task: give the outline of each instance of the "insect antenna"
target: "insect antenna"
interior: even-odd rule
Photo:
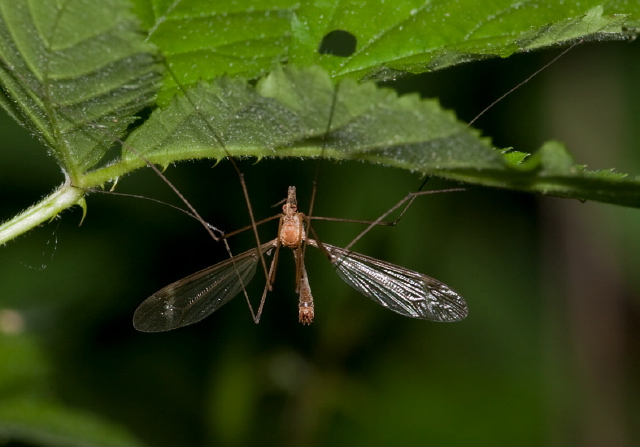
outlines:
[[[584,39],[580,39],[579,41],[575,42],[564,50],[550,61],[545,64],[540,68],[499,97],[477,114],[473,119],[468,122],[467,127],[470,127],[474,123],[482,116],[505,98],[514,92],[534,78],[553,64],[576,46],[584,42]]]

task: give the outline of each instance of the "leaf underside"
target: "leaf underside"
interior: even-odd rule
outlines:
[[[634,206],[640,204],[639,179],[608,171],[591,172],[576,164],[561,143],[549,142],[533,156],[521,152],[500,150],[436,102],[413,95],[401,96],[364,79],[389,79],[401,73],[431,71],[455,64],[580,40],[624,39],[635,35],[640,6],[614,2],[563,2],[562,6],[543,3],[444,1],[436,5],[419,2],[385,3],[337,2],[299,3],[287,0],[276,2],[153,2],[116,0],[97,2],[86,0],[17,2],[0,0],[0,103],[18,121],[37,135],[60,164],[71,185],[86,187],[102,185],[151,162],[166,166],[177,161],[196,158],[253,157],[324,157],[340,160],[363,160],[470,183]],[[350,38],[352,52],[337,56],[339,50],[325,50],[323,38],[337,29]]]

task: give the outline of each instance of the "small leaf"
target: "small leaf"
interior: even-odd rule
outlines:
[[[548,142],[539,149],[537,153],[527,159],[521,166],[526,169],[530,170],[537,169],[539,175],[544,176],[567,175],[577,175],[582,169],[576,166],[573,158],[562,144],[557,142]]]
[[[484,171],[452,170],[444,175],[445,177],[488,186],[492,186],[582,200],[589,200],[635,207],[640,207],[640,176],[631,177],[625,174],[617,173],[611,169],[595,171],[588,171],[585,166],[576,164],[564,145],[553,141],[544,144],[535,154],[526,158],[521,163],[516,163],[525,153],[505,153],[505,165],[509,168],[499,171]]]

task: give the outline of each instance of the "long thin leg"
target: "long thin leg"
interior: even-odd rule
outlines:
[[[173,207],[193,217],[200,222],[213,240],[217,242],[222,239],[230,259],[233,259],[233,255],[223,232],[205,221],[198,212],[182,194],[177,188],[152,162],[136,149],[129,145],[121,139],[114,135],[110,136],[126,150],[136,155],[166,183],[187,207],[189,211],[170,205],[169,206]],[[261,245],[256,224],[243,175],[233,158],[222,141],[208,121],[202,114],[187,92],[185,90],[185,96],[196,112],[202,117],[203,121],[212,132],[212,136],[224,150],[232,165],[239,177],[245,199],[252,224],[253,231],[259,248]],[[268,271],[263,253],[258,251],[266,278],[268,276]],[[177,78],[169,66],[166,68],[179,86],[180,84]],[[246,299],[249,300],[244,284],[241,285]],[[239,280],[241,281],[240,273],[236,271]]]
[[[327,257],[329,255],[324,248],[320,239],[315,232],[311,225],[311,220],[313,217],[313,213],[317,191],[317,186],[319,181],[324,153],[326,149],[326,145],[327,137],[330,132],[336,108],[339,90],[339,84],[336,84],[333,92],[327,125],[322,140],[322,147],[321,154],[319,158],[315,176],[313,182],[308,214],[305,217],[308,232],[312,232],[319,244],[319,248]],[[307,242],[305,238],[303,242],[301,256],[303,259],[306,253]],[[298,281],[296,285],[296,289],[299,293]],[[298,273],[295,278],[299,279]],[[306,271],[304,273],[306,277]]]
[[[275,242],[275,249],[274,256],[268,271],[265,284],[265,287],[262,294],[257,314],[254,313],[248,297],[246,298],[255,323],[258,324],[260,320],[268,292],[272,290],[275,279],[281,245],[280,235],[282,228],[283,221],[281,219],[279,223],[277,236]]]
[[[278,238],[276,244],[274,256],[271,263],[268,274],[268,279],[265,284],[265,287],[263,291],[257,313],[254,315],[253,309],[247,297],[247,301],[254,321],[254,323],[258,324],[261,317],[268,292],[272,290],[272,286],[275,279],[276,270],[278,262],[279,255],[281,244]]]
[[[103,129],[104,132],[120,144],[122,148],[134,154],[146,163],[148,167],[154,171],[159,178],[167,184],[170,188],[188,208],[190,212],[186,212],[198,220],[203,226],[212,239],[217,242],[222,238],[224,232],[207,223],[190,203],[175,186],[151,161],[130,145],[126,143],[116,135]],[[185,96],[194,107],[194,110],[203,117],[205,123],[212,131],[212,135],[224,149],[227,154],[240,178],[253,226],[258,248],[261,246],[254,218],[245,183],[241,173],[235,162],[226,149],[221,139],[217,137],[215,130],[211,127],[209,122],[204,118],[189,95],[185,91]],[[258,253],[266,275],[267,273],[266,262],[263,254],[259,249]],[[233,255],[227,241],[223,240],[227,252],[232,260]],[[169,66],[165,64],[168,71],[180,86],[179,81]],[[242,289],[246,299],[249,299],[244,284],[242,284]],[[242,282],[240,274],[236,267],[236,272],[238,279]],[[21,77],[18,73],[13,73]]]
[[[253,225],[249,225],[239,229],[226,233],[222,236],[225,239],[227,239],[238,234],[253,228]],[[281,217],[281,214],[276,214],[276,215],[266,218],[256,222],[255,223],[256,226],[262,225],[262,224]]]
[[[187,91],[184,91],[185,97],[204,122],[211,132],[212,136],[224,151],[233,168],[237,173],[242,189],[245,201],[251,222],[254,235],[258,247],[262,246],[260,240],[255,220],[251,203],[249,198],[248,191],[244,178],[244,174],[240,170],[236,162],[228,150],[222,139],[215,130],[211,124],[202,113]],[[265,278],[268,277],[268,271],[266,261],[263,254],[259,253],[265,276]],[[166,68],[175,81],[180,85],[177,77],[169,65],[165,63]],[[192,212],[197,215],[197,213],[191,205],[187,204]],[[229,255],[233,257],[227,244],[226,245],[229,251]]]
[[[343,249],[348,250],[359,240],[374,227],[380,224],[388,216],[406,203],[397,219],[391,222],[387,223],[387,225],[395,226],[404,215],[415,199],[419,196],[437,193],[448,192],[455,192],[466,191],[466,188],[452,188],[447,190],[425,191],[418,191],[410,193],[385,212],[379,217],[373,221]]]
[[[261,243],[258,232],[251,203],[249,197],[244,175],[240,170],[236,162],[227,149],[222,139],[218,134],[210,123],[202,113],[187,91],[184,91],[186,98],[211,132],[212,136],[224,151],[227,157],[237,174],[241,185],[245,201],[249,215],[257,247],[261,247]],[[271,286],[268,280],[269,276],[269,270],[263,253],[259,251],[260,261],[265,275],[267,287],[271,290]],[[169,65],[165,63],[166,69],[179,86],[179,80]],[[241,284],[244,296],[253,314],[245,284]],[[233,259],[233,255],[226,239],[223,239],[225,247],[231,259]],[[183,197],[183,200],[194,214],[199,217],[197,212]],[[236,273],[238,280],[242,282],[240,273],[236,268]],[[177,194],[182,198],[181,194],[174,188]],[[209,230],[209,234],[213,233]],[[259,314],[257,317],[259,322]],[[156,167],[154,170],[158,171]]]
[[[365,224],[375,226],[396,226],[412,204],[416,196],[421,195],[465,191],[469,188],[449,188],[449,189],[426,191],[417,191],[410,193],[397,204],[395,209],[393,209],[384,216],[383,219],[393,212],[405,202],[408,202],[395,220],[391,221],[380,220],[380,218],[373,220],[352,219],[346,218],[339,218],[319,216],[314,216],[310,219],[316,220],[342,222],[349,223]],[[411,195],[413,198],[409,199]]]
[[[401,200],[377,219],[372,221],[362,221],[360,220],[313,216],[312,211],[315,198],[320,169],[320,162],[314,179],[310,210],[307,217],[309,232],[313,234],[317,241],[318,248],[329,257],[329,255],[323,246],[321,240],[311,226],[311,220],[316,220],[337,221],[368,224],[369,225],[344,248],[347,250],[351,247],[375,226],[381,225],[386,226],[395,226],[410,207],[417,196],[442,192],[453,192],[467,190],[464,188],[457,188],[435,191],[418,191],[410,193]],[[566,49],[548,63],[511,89],[483,110],[467,124],[472,125],[476,120],[504,98],[520,87],[528,82],[549,66],[554,63],[577,45],[584,40],[580,40]],[[338,87],[336,87],[331,109],[331,116],[329,120],[325,137],[329,132],[336,103],[337,91]],[[396,219],[390,222],[384,221],[385,218],[403,205],[406,204]]]

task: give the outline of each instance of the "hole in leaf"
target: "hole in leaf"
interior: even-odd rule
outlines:
[[[349,57],[355,52],[357,43],[356,36],[347,31],[341,30],[333,30],[325,35],[318,49],[319,54],[329,54],[341,57]]]

